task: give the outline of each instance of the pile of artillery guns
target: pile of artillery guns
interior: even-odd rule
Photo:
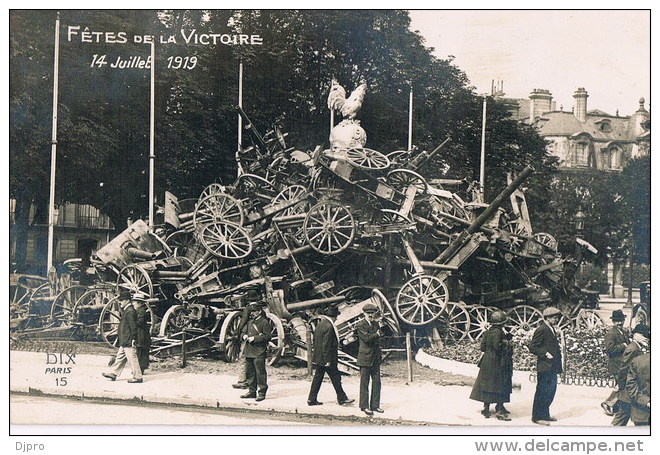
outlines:
[[[363,316],[361,309],[368,302],[379,306],[386,348],[398,349],[408,331],[418,345],[439,345],[479,338],[488,328],[489,314],[498,309],[508,312],[510,330],[531,330],[540,320],[544,304],[559,305],[565,317],[562,324],[589,327],[603,323],[593,309],[597,304],[597,294],[576,288],[574,276],[586,252],[596,252],[587,242],[578,238],[574,257],[562,257],[551,234],[533,232],[521,184],[534,171],[529,167],[510,177],[508,186],[489,204],[482,202],[474,186],[464,181],[423,178],[420,171],[447,141],[430,153],[414,149],[386,154],[331,137],[331,148],[303,152],[286,146],[285,135],[276,128],[262,136],[239,107],[252,145],[237,152],[238,179],[230,185],[211,183],[197,199],[179,199],[171,193],[165,193],[162,223],[150,226],[139,219],[97,252],[88,268],[80,268],[80,261],[68,261],[68,271],[48,278],[17,276],[13,283],[11,330],[14,337],[42,336],[46,333],[72,333],[92,327],[110,345],[115,341],[121,310],[117,295],[122,288],[148,293],[154,357],[180,353],[185,344],[186,352],[218,351],[227,362],[237,361],[240,351],[239,321],[242,310],[248,303],[248,292],[269,303],[267,313],[274,329],[269,349],[269,365],[290,354],[306,361],[315,322],[326,307],[336,305],[340,311],[336,326],[342,349],[339,362],[347,369],[354,367],[356,350],[355,325]],[[348,118],[334,128],[355,127],[356,121]]]

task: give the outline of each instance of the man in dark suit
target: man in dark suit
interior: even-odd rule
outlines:
[[[650,353],[645,353],[634,358],[630,365],[627,377],[626,385],[626,389],[631,399],[631,419],[636,426],[641,426],[650,425]]]
[[[561,311],[554,307],[547,307],[543,312],[543,320],[534,333],[528,347],[531,353],[537,357],[537,382],[532,411],[532,422],[541,425],[548,425],[557,419],[550,416],[549,408],[555,397],[557,386],[557,375],[563,372],[561,354],[556,327],[561,317]]]
[[[146,299],[140,296],[134,296],[133,301],[133,305],[136,311],[137,332],[136,337],[136,352],[141,371],[144,375],[145,370],[149,367],[149,359],[151,340],[148,305]]]
[[[613,310],[611,318],[613,325],[607,331],[604,338],[604,348],[608,358],[608,371],[615,379],[621,366],[623,352],[630,340],[623,327],[626,317],[624,313],[620,310]],[[600,404],[607,415],[612,416],[615,414],[615,405],[618,399],[618,390],[614,390],[606,400]]]
[[[360,389],[359,404],[362,411],[370,417],[375,412],[381,413],[384,412],[380,407],[380,397],[381,387],[380,366],[382,359],[381,355],[380,342],[381,332],[377,317],[379,310],[377,306],[371,303],[366,303],[362,309],[366,317],[356,324],[356,330],[359,343],[357,362],[356,362],[360,369]],[[369,393],[369,384],[371,380],[371,393]]]
[[[338,338],[336,330],[334,326],[334,322],[339,314],[339,309],[335,306],[331,306],[320,316],[313,335],[313,347],[312,362],[315,367],[315,373],[313,377],[307,401],[309,406],[321,405],[324,404],[317,399],[323,380],[325,373],[327,373],[336,392],[337,400],[340,405],[353,403],[355,400],[348,398],[342,386],[341,379],[341,374],[338,369]]]
[[[266,302],[255,302],[250,304],[250,317],[247,323],[247,331],[242,337],[246,343],[244,353],[246,360],[246,377],[248,385],[248,392],[240,397],[242,398],[254,398],[258,401],[265,400],[267,388],[268,390],[266,364],[267,347],[272,335],[272,325],[262,309],[266,306]]]
[[[126,299],[121,302],[122,308],[122,312],[118,328],[118,334],[116,342],[118,349],[114,363],[113,368],[110,372],[103,372],[101,375],[114,381],[119,377],[127,361],[130,365],[132,373],[132,379],[128,380],[129,383],[142,383],[143,379],[136,350],[137,328],[137,314],[131,300]],[[147,299],[147,295],[138,291],[133,295],[133,299]]]
[[[648,350],[648,342],[650,334],[650,330],[648,326],[644,324],[637,324],[632,332],[632,340],[626,347],[622,356],[621,365],[617,374],[618,398],[619,400],[617,404],[618,409],[612,420],[612,426],[626,426],[631,416],[631,397],[628,393],[626,384],[629,368],[633,360]]]

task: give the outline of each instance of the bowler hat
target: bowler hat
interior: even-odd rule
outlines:
[[[325,315],[332,317],[335,317],[339,315],[340,313],[337,307],[337,306],[332,305],[325,309]]]
[[[634,328],[632,332],[632,334],[638,333],[646,338],[650,338],[650,328],[645,324],[637,324]]]
[[[623,321],[626,319],[626,315],[624,314],[622,310],[614,310],[612,313],[611,318],[609,318],[613,321]]]
[[[362,309],[364,313],[374,313],[379,311],[378,307],[375,305],[371,303],[368,303],[364,305]]]
[[[544,309],[542,314],[544,318],[546,318],[557,315],[561,315],[561,311],[558,308],[554,307],[548,307]]]
[[[248,301],[258,301],[256,300],[260,299],[260,294],[255,290],[251,289],[247,291],[246,296],[245,296]]]

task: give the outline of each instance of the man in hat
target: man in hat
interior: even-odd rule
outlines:
[[[140,295],[136,295],[133,299],[133,305],[136,311],[136,320],[137,324],[136,329],[137,330],[135,347],[141,372],[144,374],[145,370],[149,367],[149,358],[151,342],[150,326],[149,322],[150,318],[146,294]]]
[[[357,361],[357,365],[360,369],[360,391],[359,402],[360,408],[367,416],[372,416],[373,412],[384,413],[380,406],[381,379],[380,374],[381,355],[380,342],[381,333],[379,324],[377,320],[379,310],[377,306],[371,303],[364,304],[363,310],[365,317],[356,324],[356,330],[359,343]],[[371,393],[369,393],[369,384],[371,381]]]
[[[247,325],[246,333],[242,335],[242,339],[246,342],[244,353],[247,362],[246,369],[246,377],[248,385],[248,392],[240,397],[243,398],[254,398],[258,401],[265,400],[267,388],[268,390],[266,364],[267,347],[272,335],[272,325],[262,309],[266,306],[266,302],[261,301],[251,303],[249,307],[250,315]]]
[[[604,339],[604,348],[608,358],[608,371],[615,379],[621,365],[623,352],[629,342],[629,338],[623,327],[626,317],[622,310],[614,310],[611,315],[612,325],[605,334]],[[618,399],[618,390],[613,390],[609,397],[605,401],[601,403],[601,407],[607,415],[612,416],[615,414],[615,405]]]
[[[613,426],[626,426],[631,416],[631,397],[627,391],[626,384],[629,369],[634,359],[639,356],[648,351],[649,346],[650,330],[648,326],[644,324],[637,324],[632,331],[632,341],[626,347],[623,353],[622,358],[621,365],[617,374],[618,398],[619,400],[617,404],[618,409],[613,418],[612,423]]]
[[[258,301],[260,297],[259,293],[255,290],[251,289],[247,291],[245,298],[247,302],[241,313],[239,325],[237,332],[242,337],[243,332],[244,332],[250,317],[250,303]],[[238,380],[232,387],[236,389],[247,389],[248,386],[246,374],[247,370],[247,361],[244,355],[241,361],[241,368]],[[245,346],[245,342],[242,342],[240,353],[243,353]]]
[[[338,369],[338,337],[334,323],[339,313],[338,308],[334,305],[327,308],[324,314],[320,315],[318,322],[314,330],[313,338],[314,342],[313,347],[312,362],[315,367],[315,371],[308,396],[307,403],[310,407],[324,404],[317,399],[326,371],[336,392],[337,402],[341,405],[353,403],[355,399],[349,399],[343,389],[341,381],[341,375]]]
[[[541,425],[548,425],[557,419],[550,416],[549,408],[555,397],[557,386],[557,375],[562,373],[562,360],[557,331],[557,326],[561,318],[561,311],[555,307],[548,307],[543,310],[543,320],[536,329],[528,346],[531,353],[537,357],[537,382],[532,411],[532,422]]]
[[[130,365],[132,373],[132,379],[128,380],[129,383],[142,383],[143,379],[136,350],[137,328],[137,313],[130,299],[121,300],[121,306],[122,312],[119,323],[116,342],[118,349],[113,367],[110,372],[103,372],[101,375],[114,381],[119,377],[127,361]],[[137,290],[133,295],[133,299],[141,299],[146,300],[149,296]]]
[[[636,426],[644,425],[642,426],[650,425],[650,353],[646,353],[636,357],[631,363],[627,376],[626,389],[631,399],[631,419]]]

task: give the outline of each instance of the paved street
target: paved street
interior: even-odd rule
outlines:
[[[383,384],[382,403],[385,413],[371,418],[365,417],[356,405],[340,407],[335,401],[334,392],[329,382],[324,385],[319,396],[324,405],[311,408],[306,403],[306,396],[309,386],[308,380],[272,380],[266,401],[260,402],[239,399],[240,391],[230,388],[236,377],[227,375],[193,374],[179,371],[147,374],[143,384],[128,384],[130,373],[127,368],[117,381],[110,381],[100,375],[108,361],[106,356],[77,355],[69,373],[58,374],[44,373],[48,367],[46,353],[10,351],[10,391],[18,393],[41,393],[49,395],[102,399],[159,405],[183,405],[254,413],[264,415],[275,413],[287,413],[298,416],[332,418],[333,425],[363,425],[342,430],[343,434],[378,432],[381,425],[398,425],[397,433],[430,434],[460,434],[463,427],[483,427],[484,434],[498,433],[515,434],[647,434],[649,430],[635,427],[610,428],[610,418],[603,414],[598,405],[609,390],[594,387],[560,386],[557,398],[551,409],[559,421],[553,427],[540,427],[530,423],[530,413],[534,390],[533,383],[522,383],[520,389],[514,391],[509,408],[512,412],[512,422],[502,422],[493,418],[485,419],[479,414],[480,404],[468,399],[471,387],[442,385],[418,382],[405,385]],[[359,378],[352,376],[344,379],[345,388],[350,397],[358,398]],[[143,424],[152,425],[163,423],[158,417],[146,415]],[[452,426],[451,431],[443,426]]]

